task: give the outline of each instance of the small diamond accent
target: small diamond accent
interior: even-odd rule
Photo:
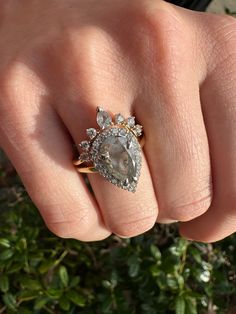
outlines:
[[[119,134],[122,136],[125,136],[126,134],[126,130],[123,128],[119,130]]]
[[[130,127],[134,127],[135,123],[135,118],[136,117],[132,116],[128,118],[127,119],[126,121],[128,126]]]
[[[90,157],[89,153],[85,152],[84,152],[80,154],[79,159],[79,160],[87,162],[90,161]]]
[[[86,141],[82,141],[79,145],[82,149],[87,150],[89,150],[90,144],[89,142],[85,140]]]
[[[94,128],[90,128],[86,130],[86,132],[89,138],[92,139],[97,135],[97,130]]]
[[[110,126],[112,123],[112,119],[110,115],[100,107],[98,107],[97,110],[97,115],[96,119],[99,126],[103,129]]]
[[[115,115],[115,122],[116,124],[120,124],[124,122],[125,118],[119,113]]]
[[[134,126],[133,131],[134,132],[136,136],[141,136],[142,134],[142,126],[138,124]]]

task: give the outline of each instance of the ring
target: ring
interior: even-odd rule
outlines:
[[[135,192],[140,175],[142,163],[142,148],[145,141],[142,130],[142,126],[135,123],[135,117],[131,116],[126,119],[119,113],[113,117],[106,111],[100,107],[97,107],[97,115],[96,119],[99,129],[89,128],[86,131],[89,140],[84,140],[78,145],[76,145],[77,149],[82,151],[77,158],[73,160],[73,164],[75,165],[78,172],[83,173],[99,173],[107,180],[111,183],[125,190]]]

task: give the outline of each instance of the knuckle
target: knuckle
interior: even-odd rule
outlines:
[[[137,15],[141,17],[141,22],[147,22],[147,24],[152,25],[156,29],[158,25],[163,25],[163,22],[165,26],[170,24],[171,25],[176,22],[177,18],[177,11],[173,9],[173,6],[163,2],[155,3],[154,4],[152,0],[140,0],[136,2],[134,2],[132,7],[133,11]]]
[[[213,56],[214,64],[212,71],[222,71],[222,68],[229,68],[229,69],[233,67],[235,70],[236,64],[236,19],[230,16],[224,15],[226,16],[220,16],[214,17],[213,21],[213,25],[211,29],[212,33],[212,37],[211,52],[209,58]]]
[[[207,195],[199,197],[194,196],[196,197],[191,202],[183,203],[181,202],[172,207],[169,207],[166,211],[167,214],[169,218],[175,220],[185,222],[190,221],[200,216],[206,212],[210,206],[211,204],[212,198],[211,194],[207,194]]]
[[[157,210],[156,208],[152,208],[148,210],[148,214],[144,215],[140,214],[137,209],[136,214],[127,215],[125,216],[125,220],[122,219],[115,223],[114,222],[109,224],[112,231],[114,233],[121,236],[126,237],[131,237],[136,236],[145,232],[151,229],[154,225],[156,221],[157,214]]]
[[[49,207],[45,207],[41,212],[44,218],[46,224],[49,230],[57,236],[61,238],[75,238],[84,241],[88,240],[92,236],[91,229],[91,223],[89,211],[88,209],[66,209],[60,205],[56,206],[54,205]]]
[[[219,49],[219,53],[222,53],[222,48],[224,47],[226,55],[226,57],[230,56],[235,57],[236,55],[236,26],[232,27],[232,25],[229,26],[225,26],[225,28],[221,35],[222,36],[219,41],[219,45],[221,49],[220,51]]]
[[[156,221],[157,220],[153,217],[148,217],[142,217],[141,219],[137,219],[132,221],[127,222],[127,221],[120,224],[112,228],[112,232],[118,235],[125,237],[133,237],[141,234],[151,229],[154,225]]]
[[[158,63],[168,63],[173,62],[173,59],[177,57],[182,57],[185,50],[182,43],[186,42],[187,35],[182,23],[184,23],[178,12],[169,4],[162,2],[156,5],[151,1],[141,1],[138,6],[135,6],[136,14],[135,20],[137,21],[135,27],[137,36],[140,36],[139,41],[142,46],[142,50],[149,59],[151,54],[151,59],[155,58]]]
[[[236,27],[236,19],[233,17],[229,15],[223,15],[219,16],[216,16],[218,22],[215,27],[216,27],[216,37],[218,34],[223,37],[222,38],[223,40],[226,35],[226,38],[231,37],[233,34],[233,37],[235,37]]]
[[[122,43],[106,29],[96,26],[90,26],[92,25],[82,28],[80,33],[79,40],[80,49],[79,50],[79,58],[73,58],[73,68],[77,69],[74,71],[69,63],[65,65],[69,70],[73,78],[73,87],[76,91],[78,84],[80,87],[80,97],[86,102],[93,102],[97,89],[100,86],[106,85],[108,96],[113,97],[114,93],[126,84],[129,91],[132,86],[133,79],[131,77],[130,63],[125,56],[125,52],[121,50]],[[71,33],[71,48],[77,55],[78,47],[78,40],[73,40],[74,37],[78,37],[78,34]],[[127,81],[127,76],[130,77],[130,81]],[[72,100],[77,101],[77,96]],[[71,56],[70,59],[68,57],[67,60],[71,60]],[[74,97],[73,95],[68,97]]]
[[[35,99],[37,103],[37,97],[47,91],[42,81],[34,70],[30,68],[30,66],[19,59],[14,59],[0,74],[0,100],[1,102],[0,113],[4,111],[6,114],[10,107],[15,109],[13,110],[17,112],[17,116],[23,114],[21,105],[24,105],[24,109],[34,107],[32,103]],[[12,116],[12,109],[11,114]]]

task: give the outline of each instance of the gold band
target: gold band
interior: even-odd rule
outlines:
[[[90,166],[84,167],[80,165],[82,165],[86,162],[85,161],[77,159],[74,159],[73,162],[74,166],[76,166],[77,171],[81,173],[96,173],[98,172],[94,166]],[[141,147],[142,149],[145,143],[145,136],[143,135],[142,137],[138,139],[139,143]]]

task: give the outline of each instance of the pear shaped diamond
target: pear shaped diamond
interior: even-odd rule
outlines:
[[[135,135],[130,131],[123,128],[112,127],[105,130],[99,134],[93,143],[91,153],[95,167],[99,172],[103,176],[112,183],[126,190],[134,192],[136,188],[140,174],[141,166],[141,148]]]

